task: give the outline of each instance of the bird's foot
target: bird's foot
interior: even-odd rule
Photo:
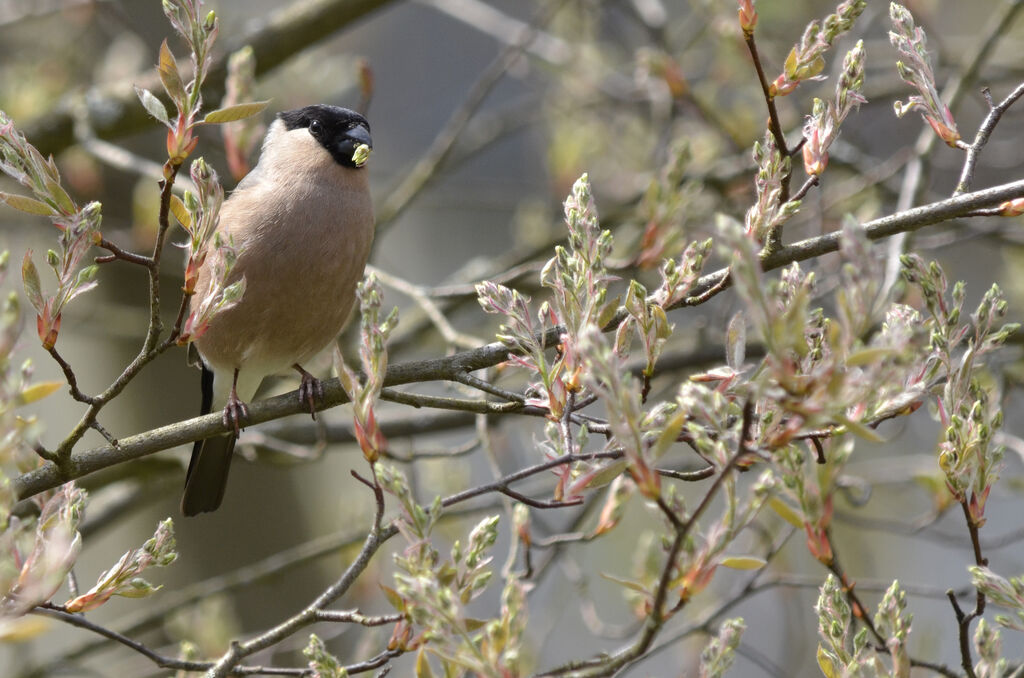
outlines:
[[[222,420],[225,426],[233,429],[236,437],[239,435],[241,421],[248,418],[249,414],[247,404],[238,398],[237,394],[233,388],[222,414]]]
[[[324,390],[322,382],[297,364],[292,366],[301,374],[301,382],[298,391],[299,402],[308,405],[310,414],[315,421],[316,419],[316,402],[321,401],[324,397]]]

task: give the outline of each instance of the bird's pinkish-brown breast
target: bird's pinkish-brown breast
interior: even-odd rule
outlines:
[[[231,238],[239,256],[229,282],[245,276],[245,293],[238,304],[215,315],[196,345],[207,364],[232,369],[253,365],[266,374],[304,361],[324,348],[340,332],[354,305],[356,284],[361,279],[373,236],[373,215],[365,171],[339,167],[321,148],[301,143],[287,146],[295,158],[275,158],[280,162],[302,161],[301,171],[274,174],[276,180],[255,182],[234,193],[222,208],[219,232]],[[197,303],[210,288],[213,252],[200,274],[196,297]]]

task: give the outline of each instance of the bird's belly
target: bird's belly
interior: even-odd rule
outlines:
[[[253,252],[251,257],[240,256],[236,269],[237,276],[245,275],[247,288],[238,304],[214,315],[207,330],[195,343],[204,360],[215,366],[230,369],[251,366],[266,374],[282,370],[296,363],[302,363],[320,351],[338,335],[352,309],[356,285],[361,277],[365,258],[364,248],[357,242],[333,242],[324,238],[307,237],[280,243],[271,251]],[[253,270],[252,258],[260,262],[258,271]]]

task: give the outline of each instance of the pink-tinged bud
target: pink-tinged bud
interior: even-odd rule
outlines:
[[[710,370],[706,372],[690,375],[689,380],[698,383],[709,383],[730,382],[735,378],[737,374],[732,368],[726,367],[718,367]]]
[[[648,499],[653,500],[657,500],[661,495],[661,477],[655,470],[651,468],[641,459],[635,459],[629,467],[629,472],[641,494]]]
[[[195,148],[198,143],[198,137],[194,136],[191,129],[186,126],[184,120],[179,117],[178,122],[175,128],[168,129],[166,145],[170,163],[181,166]],[[165,168],[165,177],[168,172]]]
[[[209,324],[208,320],[200,321],[200,315],[197,311],[193,311],[186,320],[179,336],[176,341],[176,345],[183,346],[199,338],[207,331]]]
[[[987,519],[984,517],[985,507],[991,486],[987,486],[980,496],[976,493],[972,493],[968,505],[968,512],[970,516],[972,524],[977,528],[983,527]]]
[[[926,114],[925,118],[939,137],[950,147],[956,148],[961,138],[957,129],[949,126],[943,122],[938,120]]]
[[[183,287],[183,292],[189,295],[194,294],[200,269],[205,261],[206,255],[205,251],[189,258],[186,268]]]
[[[42,314],[37,315],[37,332],[42,344],[43,348],[48,351],[54,347],[57,340],[61,323],[61,316],[59,313],[54,320],[49,317],[50,307],[48,302]]]
[[[789,80],[785,74],[781,74],[769,87],[769,95],[774,97],[787,95],[796,89],[799,84],[799,81]]]
[[[804,145],[802,149],[805,170],[808,176],[820,176],[824,171],[828,163],[828,153],[821,151],[820,137],[818,129],[814,129],[807,141]]]
[[[740,0],[738,13],[739,21],[741,28],[745,34],[749,35],[753,33],[758,21],[758,15],[753,6],[753,0]]]
[[[529,525],[527,522],[516,527],[517,536],[525,546],[530,547],[532,544],[532,536]]]
[[[715,564],[709,566],[702,561],[693,565],[683,576],[679,582],[679,592],[680,600],[685,601],[690,599],[695,595],[705,589],[712,579],[716,568]]]
[[[357,416],[354,420],[354,433],[358,443],[366,459],[371,462],[376,460],[374,453],[371,446],[364,427]]]
[[[174,129],[168,129],[166,140],[166,147],[168,158],[173,160],[175,158],[178,147],[178,137]],[[166,176],[166,170],[165,172],[165,178]]]
[[[610,495],[603,508],[597,525],[593,533],[595,536],[600,535],[611,530],[618,525],[621,518],[621,512],[617,510],[617,505],[612,496]]]
[[[368,462],[373,463],[379,459],[381,452],[387,448],[387,442],[376,421],[373,409],[369,408],[365,423],[361,421],[359,416],[354,417],[354,429],[355,435],[365,458]]]
[[[1002,216],[1012,217],[1024,214],[1024,198],[1019,198],[1004,202],[999,207],[999,214]]]
[[[808,549],[813,556],[822,564],[829,565],[834,561],[834,555],[829,540],[824,529],[816,529],[805,523],[806,541]]]
[[[549,418],[556,421],[560,420],[564,412],[564,406],[568,396],[568,391],[561,375],[557,375],[553,381],[550,389],[548,392],[548,399],[547,406],[549,410]]]
[[[410,640],[412,636],[412,628],[406,620],[400,620],[395,626],[392,634],[387,644],[388,650],[405,650],[409,649]]]

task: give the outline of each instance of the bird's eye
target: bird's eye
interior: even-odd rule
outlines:
[[[309,125],[309,129],[311,134],[315,136],[319,137],[323,130],[323,124],[318,120],[312,120]]]

